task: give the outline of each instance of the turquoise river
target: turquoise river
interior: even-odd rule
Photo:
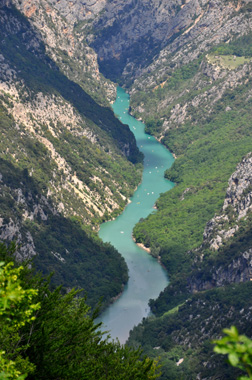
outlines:
[[[146,217],[151,213],[155,212],[154,205],[160,193],[165,192],[172,188],[174,184],[164,178],[164,171],[171,166],[174,160],[172,154],[153,137],[144,133],[144,124],[131,116],[128,111],[129,107],[129,96],[122,88],[118,87],[116,100],[113,105],[113,110],[116,115],[124,124],[128,124],[131,130],[134,134],[139,148],[144,153],[144,168],[142,181],[122,214],[113,221],[107,222],[101,225],[99,235],[104,242],[110,242],[123,256],[127,264],[129,271],[129,280],[121,296],[105,310],[98,320],[103,322],[102,331],[109,331],[111,338],[116,339],[117,337],[122,344],[127,340],[130,331],[134,326],[141,322],[142,318],[148,316],[150,313],[148,302],[150,298],[156,298],[163,289],[167,286],[168,282],[167,274],[158,261],[144,250],[134,243],[132,239],[132,231],[135,224],[142,218]]]

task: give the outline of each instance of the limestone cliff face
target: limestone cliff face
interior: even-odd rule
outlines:
[[[239,221],[246,217],[251,212],[252,206],[252,155],[250,152],[242,161],[242,162],[238,164],[237,169],[232,175],[229,180],[225,199],[221,214],[214,217],[207,224],[204,233],[204,244],[209,244],[211,249],[216,250],[226,241],[233,236],[235,232],[239,230]]]
[[[234,236],[239,237],[240,232],[246,219],[251,216],[252,200],[252,155],[250,152],[237,167],[237,169],[229,179],[228,186],[224,203],[221,213],[210,220],[207,224],[204,233],[204,242],[199,250],[200,254],[200,261],[196,261],[196,269],[188,279],[188,289],[193,293],[234,283],[252,281],[252,248],[242,251],[242,242],[247,238],[249,244],[249,231],[241,239],[240,243],[235,243]],[[210,260],[208,265],[205,264],[208,260],[204,253],[209,246],[212,251],[219,251],[215,256],[215,264]],[[228,246],[229,241],[233,238],[234,242],[233,247]],[[226,251],[224,244],[227,246]],[[219,248],[223,248],[222,252]]]
[[[10,184],[6,177],[6,173],[3,173],[3,162],[1,162],[1,179],[0,184],[1,196],[1,200],[7,202],[11,202],[15,209],[8,211],[8,218],[1,212],[0,223],[0,240],[6,242],[15,241],[18,247],[20,246],[16,254],[17,261],[21,261],[25,259],[29,259],[38,254],[34,241],[33,235],[27,227],[29,223],[36,223],[36,220],[40,220],[46,222],[53,215],[60,215],[49,199],[45,196],[36,194],[31,190],[27,190],[24,185],[24,181],[20,181],[16,187]],[[15,175],[16,173],[9,168],[9,175]]]
[[[249,26],[251,29],[251,21],[240,11],[249,1],[235,1],[225,2],[217,0],[197,0],[183,1],[177,0],[169,1],[145,0],[137,1],[131,0],[123,1],[118,0],[107,3],[102,13],[94,23],[95,37],[93,44],[98,54],[102,70],[109,76],[116,73],[125,82],[141,76],[140,80],[135,83],[134,88],[144,88],[158,84],[159,80],[173,67],[191,61],[207,50],[209,46],[228,39],[235,31],[240,34],[247,33]],[[109,70],[109,65],[113,65],[113,70]]]
[[[97,167],[90,176],[93,189],[83,181],[60,147],[61,141],[67,133],[75,139],[86,140],[87,144],[102,149],[98,141],[98,135],[85,119],[77,112],[72,105],[60,96],[52,95],[46,95],[40,92],[28,100],[24,101],[22,94],[29,94],[29,90],[22,81],[16,80],[17,74],[6,62],[3,56],[0,56],[1,63],[0,74],[0,91],[2,95],[1,104],[12,118],[15,136],[13,142],[8,139],[9,130],[5,131],[6,138],[2,139],[1,157],[7,158],[18,163],[30,155],[28,148],[22,143],[24,149],[20,149],[22,136],[37,142],[44,148],[52,169],[52,175],[47,191],[50,196],[54,198],[58,208],[66,217],[73,213],[81,217],[88,212],[89,216],[86,221],[96,215],[102,216],[106,211],[110,213],[120,205],[113,197],[113,193],[109,187],[100,177],[99,172],[103,173],[103,168]],[[103,206],[102,196],[99,189],[103,189],[107,199]],[[33,170],[40,170],[31,167],[36,164],[30,159],[30,174],[33,175]],[[76,205],[74,211],[71,197],[71,192],[74,192]],[[112,187],[116,186],[118,196],[118,191],[121,186],[113,180]],[[121,194],[121,199],[125,201],[125,196]],[[59,181],[58,173],[61,173]]]
[[[65,17],[68,23],[73,24],[77,21],[84,21],[89,20],[93,18],[105,7],[107,0],[75,0],[70,2],[65,0],[49,0],[48,3],[59,12],[59,13]]]
[[[149,75],[147,80],[149,84],[157,78],[164,74],[172,67],[187,63],[198,57],[200,53],[207,51],[209,47],[229,39],[236,32],[240,35],[248,33],[248,29],[251,29],[251,19],[246,17],[246,12],[241,11],[250,1],[233,2],[225,2],[217,0],[191,0],[180,6],[181,8],[176,15],[176,19],[180,20],[180,18],[188,20],[184,28],[179,31],[183,32],[176,36],[175,34],[177,30],[172,29],[175,40],[169,43],[165,43],[167,46],[162,49],[151,65],[146,68],[146,72],[155,72],[155,76]],[[166,20],[167,29],[171,28],[169,20]],[[143,87],[146,84],[142,83]]]
[[[102,78],[99,73],[94,53],[87,46],[85,52],[81,51],[81,41],[76,40],[76,35],[70,38],[73,28],[50,3],[43,1],[38,3],[34,1],[13,2],[7,1],[0,8],[0,115],[1,137],[0,148],[1,198],[6,207],[1,209],[0,240],[15,240],[23,245],[22,252],[23,256],[33,256],[36,251],[29,222],[47,222],[47,215],[59,215],[69,218],[75,218],[91,228],[97,228],[98,224],[123,208],[140,179],[140,174],[126,157],[138,152],[134,138],[127,126],[123,126],[114,116],[110,108],[101,106],[82,89],[88,87],[90,91],[98,92],[97,87],[101,88],[98,98],[107,105],[109,101],[100,96],[102,92]],[[15,177],[25,170],[25,178],[36,184],[36,193],[29,196],[30,182],[27,180],[27,189],[22,184],[22,180],[15,182]],[[79,73],[72,70],[71,65],[77,59],[82,61],[82,76],[77,84],[72,79]],[[9,183],[5,168],[6,163],[11,164],[13,181]],[[129,186],[124,176],[132,172],[133,183]],[[26,18],[13,8],[13,4],[17,4]],[[90,57],[85,61],[86,51],[91,51]],[[66,59],[59,53],[65,51]],[[75,56],[79,49],[81,56]],[[98,77],[92,76],[97,71]],[[89,87],[91,82],[96,84]]]
[[[220,43],[227,43],[238,36],[246,35],[252,31],[252,23],[250,15],[250,2],[246,0],[225,2],[217,0],[163,1],[138,1],[128,0],[124,2],[118,0],[106,3],[101,14],[96,17],[93,23],[94,36],[89,39],[97,53],[101,69],[107,76],[119,81],[128,88],[131,95],[131,108],[135,117],[145,120],[152,117],[160,119],[162,126],[155,134],[161,140],[169,129],[176,128],[191,120],[196,123],[208,117],[212,112],[216,103],[222,98],[226,91],[230,91],[247,82],[251,76],[251,62],[247,59],[240,66],[235,56],[236,64],[228,66],[222,63],[218,56],[212,57],[210,50]],[[173,74],[182,67],[192,64],[198,59],[202,60],[199,69],[187,84],[180,89],[169,88]],[[158,101],[154,100],[156,91],[160,93]],[[227,107],[227,113],[233,108],[230,103]],[[201,115],[195,120],[195,110]],[[188,70],[192,72],[193,68],[189,66]]]
[[[246,83],[251,76],[251,63],[239,66],[234,70],[230,70],[217,65],[214,65],[208,62],[206,57],[201,64],[198,72],[186,89],[181,90],[176,95],[168,92],[164,99],[157,105],[157,113],[165,113],[165,116],[161,118],[163,123],[161,135],[165,135],[166,131],[172,128],[177,128],[193,118],[194,110],[201,111],[199,119],[194,118],[194,122],[198,122],[207,118],[213,111],[215,105],[223,96],[227,90],[232,90],[241,85]],[[143,104],[133,108],[140,116],[142,112],[145,118],[149,113],[147,109]],[[226,112],[232,110],[232,103],[226,107]],[[163,111],[170,107],[170,104],[174,106],[167,112]],[[193,90],[198,92],[194,95],[190,95]],[[167,88],[169,85],[169,78],[167,82]]]
[[[132,162],[142,161],[134,137],[127,126],[120,123],[108,105],[115,92],[115,86],[103,78],[98,69],[96,55],[85,43],[85,34],[75,28],[74,18],[80,11],[79,2],[74,3],[73,12],[65,12],[70,2],[28,1],[0,1],[0,205],[0,241],[7,243],[14,240],[18,245],[16,255],[18,260],[33,259],[34,266],[45,275],[54,272],[53,283],[70,289],[74,287],[84,289],[88,294],[87,302],[93,307],[101,298],[107,303],[122,291],[122,286],[127,280],[127,268],[123,259],[113,247],[100,241],[95,233],[100,223],[120,213],[140,180],[141,168],[137,169]],[[96,12],[95,2],[89,3],[92,10]]]
[[[32,0],[13,0],[8,2],[15,5],[30,21],[39,32],[45,46],[47,54],[52,58],[68,77],[78,83],[101,104],[106,104],[106,99],[113,100],[116,94],[116,88],[114,84],[106,79],[100,74],[97,59],[97,54],[86,44],[86,31],[88,20],[92,19],[104,6],[105,0],[99,1],[75,1],[71,2],[63,1],[43,0],[39,2]]]
[[[126,78],[131,77],[136,77],[141,73],[142,67],[146,66],[163,45],[164,46],[174,33],[180,32],[184,28],[191,22],[182,15],[176,16],[182,5],[181,0],[175,0],[171,2],[151,0],[143,0],[139,1],[131,0],[124,1],[116,0],[117,1],[108,2],[104,9],[102,14],[97,19],[94,24],[94,29],[95,35],[93,45],[97,52],[102,70],[110,77],[120,76],[122,73]],[[195,11],[190,7],[190,13]],[[113,71],[108,67],[113,65]]]
[[[252,248],[240,254],[238,258],[232,260],[227,265],[223,264],[217,267],[213,266],[208,268],[208,273],[207,277],[200,272],[196,275],[193,276],[188,279],[188,287],[189,291],[193,293],[227,285],[232,284],[250,281],[252,281]]]
[[[158,68],[153,70],[156,76],[148,75],[148,79],[136,80],[131,93],[132,104],[132,110],[135,115],[145,120],[154,114],[160,116],[162,123],[162,127],[157,136],[162,139],[168,130],[174,128],[178,128],[186,122],[190,122],[199,123],[203,120],[207,120],[208,116],[212,114],[216,104],[224,97],[227,91],[231,91],[242,85],[246,85],[251,77],[252,73],[251,66],[251,60],[244,61],[243,64],[236,64],[235,58],[233,67],[223,66],[218,61],[218,57],[213,57],[206,55],[202,60],[198,69],[191,79],[187,81],[187,87],[183,86],[175,90],[169,87],[172,76],[173,69],[167,74],[161,75],[167,70],[165,62]],[[151,100],[159,90],[161,94],[160,100],[156,101]],[[144,101],[140,95],[143,91],[148,94],[148,99]],[[230,102],[225,109],[227,113],[232,110],[232,103]],[[248,102],[250,98],[250,91],[248,88],[248,95],[245,101]]]

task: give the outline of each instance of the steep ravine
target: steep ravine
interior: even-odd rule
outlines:
[[[108,1],[99,17],[94,20],[93,26],[94,36],[91,44],[97,52],[101,70],[106,76],[120,81],[125,84],[131,84],[135,80],[133,87],[134,91],[150,87],[154,87],[165,81],[173,70],[192,61],[208,50],[209,47],[228,40],[237,33],[241,35],[246,34],[251,28],[251,18],[246,16],[249,0],[239,1],[233,0],[224,2],[219,0],[194,0],[186,1],[174,0],[170,1],[144,0],[136,1],[132,0],[122,1]]]
[[[170,152],[153,138],[144,133],[144,124],[130,116],[128,112],[129,102],[129,96],[119,87],[116,101],[113,105],[114,112],[123,122],[128,124],[135,135],[137,143],[144,156],[144,168],[142,181],[123,213],[119,216],[114,221],[105,223],[100,227],[99,236],[106,242],[111,242],[116,249],[121,253],[125,260],[129,269],[129,280],[120,298],[113,303],[104,313],[99,320],[103,321],[105,330],[109,330],[112,338],[119,338],[120,342],[124,344],[128,336],[130,330],[149,314],[149,309],[148,302],[150,298],[156,298],[168,283],[166,271],[161,267],[156,258],[151,257],[146,251],[138,247],[132,240],[132,230],[135,224],[142,218],[155,211],[153,208],[156,200],[160,193],[167,191],[174,186],[170,181],[164,179],[164,170],[171,165],[174,160]]]
[[[56,283],[84,287],[93,306],[102,295],[107,303],[120,293],[127,280],[127,270],[124,261],[112,247],[93,239],[92,228],[121,212],[140,180],[141,158],[136,148],[132,134],[113,117],[111,110],[102,108],[115,98],[115,86],[100,74],[97,59],[104,74],[129,87],[132,95],[131,111],[146,122],[147,130],[172,150],[177,157],[174,165],[165,175],[177,184],[168,194],[164,191],[156,203],[154,213],[137,225],[134,232],[137,241],[148,246],[152,254],[159,257],[168,270],[171,282],[158,299],[149,303],[157,317],[146,318],[130,335],[130,345],[140,344],[148,355],[159,357],[164,365],[162,379],[233,379],[236,375],[225,366],[224,360],[213,355],[211,340],[221,335],[221,329],[235,323],[243,333],[251,335],[252,302],[251,281],[251,156],[247,155],[252,145],[251,129],[252,109],[251,72],[251,0],[192,0],[188,1],[142,0],[83,1],[47,0],[3,0],[0,5],[1,54],[0,59],[0,123],[2,134],[0,193],[1,208],[0,231],[2,240],[17,239],[23,246],[19,253],[23,257],[32,255],[45,273],[55,270]],[[123,243],[125,229],[120,227],[116,237]],[[139,319],[149,311],[146,301]],[[154,201],[153,187],[145,195]],[[141,200],[137,199],[134,210],[136,215]],[[152,175],[158,164],[145,173]],[[121,312],[127,319],[127,309]],[[150,143],[155,137],[146,136]],[[12,9],[13,3],[19,11]]]
[[[46,275],[54,271],[53,283],[57,285],[61,284],[68,289],[74,287],[84,288],[88,295],[88,303],[94,306],[102,296],[105,304],[119,293],[127,280],[127,268],[124,261],[115,249],[109,245],[103,245],[94,232],[102,221],[108,219],[121,212],[141,178],[142,156],[137,149],[133,133],[115,117],[103,92],[99,92],[99,104],[91,95],[90,88],[97,92],[97,87],[102,85],[98,78],[83,83],[82,78],[90,79],[88,75],[83,75],[77,83],[73,80],[74,74],[68,76],[68,71],[64,69],[60,60],[60,52],[53,42],[57,41],[57,34],[65,24],[46,2],[18,2],[18,7],[24,14],[15,8],[15,1],[0,2],[0,127],[1,131],[0,154],[0,200],[1,204],[0,225],[0,240],[8,243],[14,239],[20,248],[17,252],[18,259],[33,258],[36,268]],[[63,60],[65,67],[71,67],[71,54]],[[65,49],[66,36],[61,35],[62,48]],[[54,29],[55,35],[50,40],[50,28]],[[41,25],[38,20],[40,14],[43,15]],[[29,15],[25,16],[26,9]]]

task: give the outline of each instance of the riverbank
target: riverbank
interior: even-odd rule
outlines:
[[[151,248],[146,247],[143,243],[137,243],[134,237],[132,235],[132,238],[135,244],[139,247],[147,252],[153,257],[155,258],[153,259],[156,259],[159,264],[167,271],[166,267],[164,265],[161,260],[161,256],[154,257],[156,256],[151,255]]]
[[[145,244],[141,243],[136,243],[134,237],[133,240],[136,244],[136,245],[144,250],[150,254],[151,254],[151,249],[143,245]]]

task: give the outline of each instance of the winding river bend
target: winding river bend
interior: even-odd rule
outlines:
[[[154,204],[160,193],[167,191],[173,187],[173,183],[164,178],[164,171],[171,166],[174,160],[172,154],[153,137],[144,133],[144,124],[134,118],[128,113],[129,103],[129,97],[122,88],[118,87],[117,92],[117,98],[113,106],[114,112],[124,124],[128,124],[131,130],[134,134],[139,148],[144,154],[144,169],[142,182],[139,186],[131,199],[131,203],[125,208],[124,212],[113,221],[107,222],[101,225],[99,235],[104,242],[109,242],[121,253],[125,260],[129,269],[129,280],[120,298],[105,310],[98,320],[103,322],[103,331],[109,330],[112,339],[118,338],[121,343],[125,343],[129,335],[129,331],[136,325],[141,322],[142,318],[148,316],[150,312],[148,302],[150,298],[156,298],[169,282],[165,271],[159,263],[144,250],[136,245],[132,239],[132,231],[134,226],[140,219],[145,217],[155,211]]]

